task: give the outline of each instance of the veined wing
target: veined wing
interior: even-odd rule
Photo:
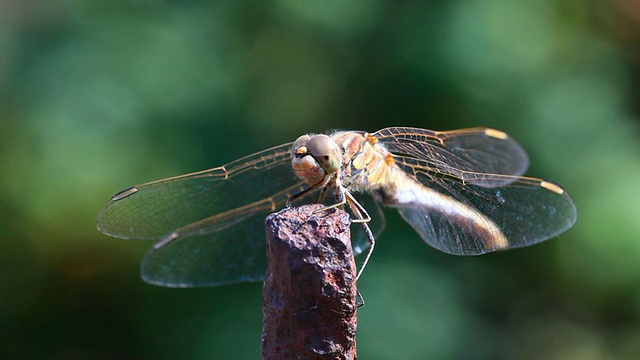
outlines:
[[[265,217],[277,209],[283,208],[289,197],[300,190],[302,186],[295,184],[265,199],[210,217],[176,230],[161,240],[146,254],[141,267],[142,278],[151,284],[173,287],[191,287],[212,286],[249,281],[258,281],[264,278],[266,266],[266,246],[264,224]]]
[[[116,194],[103,206],[98,217],[98,229],[105,234],[126,239],[139,239],[158,240],[175,230],[217,214],[228,212],[240,206],[253,203],[268,198],[279,191],[300,182],[293,174],[289,166],[291,144],[285,144],[244,157],[223,166],[207,170],[146,183],[126,189]]]
[[[306,187],[293,173],[290,164],[290,154],[291,144],[284,144],[240,159],[221,167],[143,184],[119,192],[103,206],[98,218],[98,229],[106,234],[127,239],[142,239],[158,241],[146,255],[141,267],[142,277],[147,282],[162,286],[183,287],[212,286],[245,281],[257,281],[263,279],[266,266],[266,256],[264,220],[267,214],[283,207],[289,198]],[[354,228],[353,241],[354,253],[359,254],[370,246],[364,235],[358,228]],[[384,218],[377,204],[372,201],[371,211],[376,223],[372,225],[375,233],[379,233],[384,225]],[[315,199],[318,190],[309,193],[310,199]]]
[[[264,219],[267,214],[283,206],[290,196],[304,188],[302,182],[295,177],[290,167],[290,144],[285,144],[249,156],[217,168],[143,184],[124,190],[117,194],[102,208],[98,220],[98,227],[103,233],[127,239],[160,240],[146,256],[142,266],[142,276],[147,282],[167,286],[203,286],[261,279],[264,275],[265,263]]]
[[[443,176],[430,170],[426,163],[411,158],[397,157],[396,164],[419,181],[422,185],[408,186],[395,196],[404,200],[392,205],[397,207],[401,215],[420,235],[430,245],[444,252],[457,255],[477,255],[498,250],[527,246],[549,239],[566,231],[575,224],[577,216],[575,204],[569,195],[558,185],[539,179],[505,175],[477,173],[468,173],[464,176],[470,179],[475,176],[477,181],[468,181],[451,176]],[[485,181],[494,184],[504,184],[499,187],[488,187],[477,185]]]
[[[408,127],[389,127],[371,134],[392,153],[402,156],[410,157],[423,161],[424,165],[437,172],[463,179],[464,172],[503,174],[508,175],[522,175],[527,169],[529,162],[527,154],[522,147],[505,133],[497,130],[486,128],[473,128],[440,132]],[[500,186],[504,183],[495,181],[508,181],[513,178],[495,178],[493,182],[483,181],[476,183],[486,187]],[[470,176],[469,181],[479,181]]]

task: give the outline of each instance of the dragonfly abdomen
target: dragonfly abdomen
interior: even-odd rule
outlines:
[[[472,205],[461,202],[452,197],[441,193],[424,185],[394,164],[387,164],[385,180],[381,181],[375,195],[387,206],[398,208],[403,216],[421,236],[427,242],[434,241],[430,237],[436,236],[431,229],[420,229],[442,217],[459,228],[473,229],[485,252],[490,251],[508,249],[510,244],[508,240],[498,225],[491,219],[478,210]],[[410,213],[410,217],[405,216]]]

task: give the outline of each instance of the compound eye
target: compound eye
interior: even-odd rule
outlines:
[[[340,148],[336,142],[327,135],[319,134],[321,135],[315,135],[308,139],[306,143],[306,147],[308,151],[316,160],[328,174],[333,174],[339,171],[342,164],[341,160],[342,156]]]

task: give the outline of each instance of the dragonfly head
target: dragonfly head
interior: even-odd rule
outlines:
[[[312,186],[320,186],[325,184],[328,179],[339,171],[342,164],[342,153],[340,147],[333,139],[326,135],[322,134],[316,135],[304,135],[299,137],[294,143],[292,149],[292,166],[297,176]]]

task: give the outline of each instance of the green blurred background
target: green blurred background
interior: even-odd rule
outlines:
[[[387,211],[388,226],[358,287],[368,302],[359,312],[358,347],[361,359],[632,359],[640,357],[640,139],[638,130],[640,6],[632,0],[590,1],[501,1],[497,0],[396,2],[372,1],[294,1],[231,2],[142,0],[136,1],[0,0],[0,227],[0,354],[1,358],[91,359],[260,358],[261,283],[202,289],[166,289],[147,285],[138,278],[138,265],[149,243],[113,239],[98,233],[94,226],[99,209],[116,191],[137,183],[217,166],[255,151],[292,140],[303,133],[337,128],[373,131],[386,126],[402,125],[441,130],[487,125],[510,133],[529,151],[532,166],[527,174],[561,183],[575,199],[580,214],[575,228],[558,238],[533,247],[480,257],[462,258],[442,254],[426,245],[394,211]]]

